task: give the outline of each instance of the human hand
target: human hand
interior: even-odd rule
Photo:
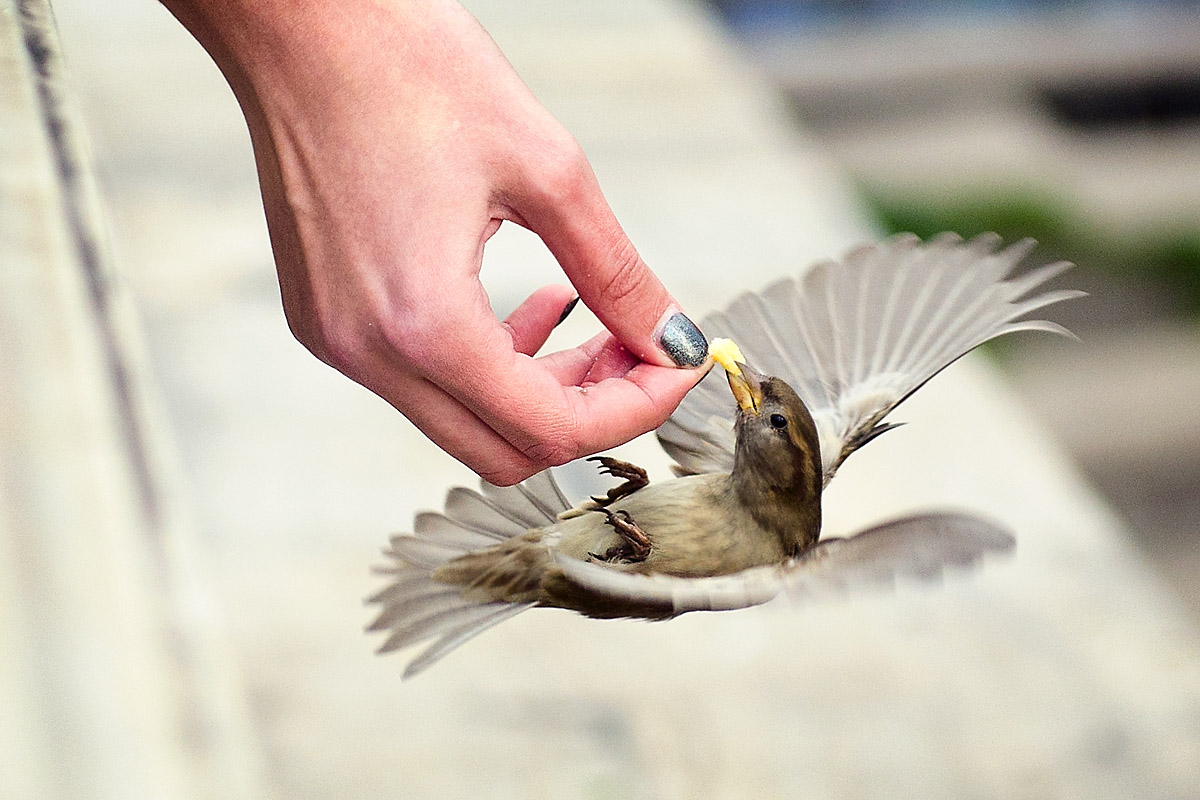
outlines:
[[[704,364],[707,344],[639,256],[615,219],[579,146],[533,96],[474,18],[452,0],[319,0],[301,5],[280,0],[163,0],[217,61],[238,98],[250,128],[285,311],[292,331],[315,355],[390,402],[435,442],[494,484],[511,484],[544,468],[616,445],[660,425],[701,376],[701,371],[675,368]],[[507,219],[539,234],[575,287],[548,286],[534,293],[503,322],[496,319],[478,277],[485,243]],[[577,348],[534,358],[576,292],[608,329]]]

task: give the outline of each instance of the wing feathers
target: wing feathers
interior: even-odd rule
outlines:
[[[1060,324],[1044,320],[1033,320],[1010,323],[1005,326],[1003,333],[1007,333],[1027,330],[1047,332],[1061,335],[1071,339],[1078,340],[1078,336]]]
[[[846,586],[889,584],[901,577],[929,580],[939,577],[947,567],[965,568],[975,565],[987,554],[998,554],[1010,551],[1016,543],[1012,535],[1002,527],[977,516],[955,512],[943,512],[914,515],[873,526],[852,537],[821,542],[801,557],[795,567],[789,571],[788,582],[793,588],[811,589],[829,579]]]
[[[826,483],[848,454],[894,425],[881,420],[906,397],[963,354],[994,337],[1025,329],[1068,334],[1059,324],[1026,316],[1083,293],[1041,288],[1071,265],[1060,261],[1010,276],[1035,243],[1026,239],[1002,249],[994,233],[965,241],[949,233],[924,242],[909,234],[853,249],[840,261],[819,262],[800,277],[776,281],[757,294],[744,294],[701,324],[707,334],[734,337],[759,371],[786,379],[810,408],[819,430]],[[494,569],[481,568],[473,583],[455,584],[446,576],[494,553],[529,554],[505,540],[554,523],[570,506],[548,470],[514,487],[453,488],[447,495],[443,512],[417,514],[412,535],[394,536],[386,553],[393,563],[380,570],[391,582],[368,600],[381,608],[368,630],[388,632],[381,653],[431,639],[434,643],[409,664],[404,677],[412,677],[487,628],[532,606],[528,596],[510,595],[515,602],[498,602],[479,585],[526,574],[506,561]],[[823,541],[796,559],[724,576],[692,579],[624,572],[618,567],[554,556],[566,579],[601,595],[664,617],[696,610],[727,610],[765,603],[782,593],[805,598],[852,586],[894,583],[899,576],[929,581],[951,566],[972,566],[986,554],[1010,550],[1014,539],[998,526],[970,515],[925,514],[875,526],[851,538]],[[728,471],[733,465],[733,403],[722,372],[712,369],[658,432],[659,439],[681,473]],[[534,549],[529,557],[546,558],[547,551]]]
[[[649,575],[620,571],[611,567],[558,555],[555,560],[567,577],[582,586],[610,598],[661,607],[675,615],[698,610],[731,610],[761,604],[775,597],[784,588],[780,578],[781,566],[775,565],[750,569],[728,576],[701,578],[682,578],[665,575]]]
[[[825,540],[798,558],[784,564],[752,568],[732,575],[707,578],[690,578],[622,572],[611,568],[558,555],[557,563],[569,578],[591,590],[614,599],[659,606],[675,614],[701,610],[731,610],[765,603],[784,592],[797,600],[825,596],[857,587],[880,587],[894,584],[899,577],[927,581],[938,579],[948,567],[965,568],[976,565],[985,555],[1006,553],[1014,547],[1014,539],[1005,529],[980,517],[956,512],[914,515],[874,526],[850,538]]]
[[[871,438],[868,434],[898,403],[959,357],[992,338],[1023,329],[1065,333],[1058,324],[1021,318],[1046,306],[1082,295],[1081,291],[1034,291],[1071,266],[1058,261],[1009,277],[1036,243],[1027,238],[1000,250],[1000,237],[990,233],[965,241],[953,234],[941,234],[924,243],[912,234],[900,234],[877,244],[852,249],[841,262],[823,260],[798,279],[779,280],[758,293],[738,296],[723,313],[712,314],[700,324],[707,333],[736,339],[755,368],[788,381],[808,406],[818,424],[826,484],[844,459]],[[691,392],[657,434],[681,473],[728,471],[732,465],[734,404],[720,375],[710,374]]]

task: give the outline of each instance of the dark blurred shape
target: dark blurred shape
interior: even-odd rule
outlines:
[[[1058,121],[1077,128],[1090,129],[1128,125],[1151,126],[1168,126],[1200,119],[1200,75],[1167,75],[1147,78],[1101,78],[1042,88],[1041,93],[1047,106]]]
[[[705,0],[739,34],[819,32],[837,27],[852,28],[934,19],[960,18],[965,20],[990,17],[999,19],[1043,15],[1075,14],[1081,17],[1105,14],[1121,15],[1148,9],[1186,11],[1200,8],[1200,1],[1196,0],[1072,0],[865,0],[856,3],[851,0]]]

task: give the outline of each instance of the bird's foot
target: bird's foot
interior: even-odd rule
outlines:
[[[627,511],[622,510],[614,511],[603,507],[598,510],[605,514],[608,522],[622,539],[621,543],[610,548],[602,555],[588,553],[594,558],[611,563],[615,562],[628,563],[645,561],[651,551],[651,539],[640,528]]]
[[[623,480],[624,482],[609,490],[604,497],[592,496],[592,501],[600,508],[607,506],[619,499],[627,496],[646,486],[650,482],[645,470],[633,464],[606,456],[592,456],[586,460],[599,462],[601,466],[600,472]]]

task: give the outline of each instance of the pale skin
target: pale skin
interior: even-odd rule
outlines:
[[[545,468],[617,445],[662,423],[703,372],[678,368],[658,343],[659,329],[679,306],[640,257],[615,218],[578,143],[537,101],[478,22],[453,0],[162,0],[214,58],[236,95],[249,125],[285,312],[294,335],[319,358],[388,401],[436,443],[492,483],[509,485]],[[538,233],[572,284],[539,289],[502,322],[496,318],[478,278],[486,242],[506,220]],[[534,357],[576,292],[608,329],[574,349]]]

